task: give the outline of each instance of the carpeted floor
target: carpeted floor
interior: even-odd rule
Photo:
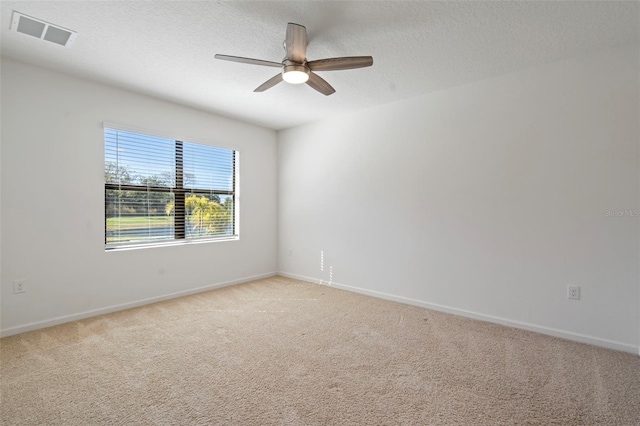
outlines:
[[[2,425],[198,425],[221,424],[250,425],[289,424],[299,425],[356,424],[387,425],[406,424],[509,425],[513,424],[604,425],[640,425],[640,357],[410,306],[280,277],[275,277],[0,339],[1,389],[0,418]]]

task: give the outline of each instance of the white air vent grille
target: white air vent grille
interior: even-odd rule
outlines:
[[[71,45],[77,34],[76,32],[55,25],[23,14],[17,11],[13,11],[11,30],[28,35],[57,44],[66,47]]]

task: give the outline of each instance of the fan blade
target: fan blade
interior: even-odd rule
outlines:
[[[285,42],[286,54],[286,58],[290,61],[301,64],[306,58],[307,37],[306,28],[301,25],[293,23],[288,23]]]
[[[275,62],[256,59],[225,55],[215,54],[214,58],[223,60],[256,65],[260,65],[274,67],[282,67],[282,63]]]
[[[254,90],[254,92],[262,92],[274,86],[282,81],[283,81],[282,74],[280,73],[268,80],[264,83]]]
[[[373,58],[370,56],[357,56],[355,57],[344,57],[315,60],[307,63],[307,66],[313,71],[323,71],[342,70],[360,68],[371,66],[373,63]]]
[[[336,91],[331,85],[315,73],[310,72],[308,81],[305,83],[314,89],[327,96],[332,94]]]

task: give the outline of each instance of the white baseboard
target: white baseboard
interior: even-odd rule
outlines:
[[[361,294],[429,309],[502,325],[579,342],[640,355],[640,347],[624,343],[547,327],[474,312],[404,297],[347,285],[334,282],[330,283],[325,280],[283,272],[278,272],[278,275],[312,283],[330,286],[336,288]]]
[[[0,330],[0,337],[5,337],[21,333],[40,329],[69,322],[114,312],[146,305],[162,301],[190,295],[233,285],[278,275],[277,271],[242,278],[177,292],[125,303],[63,316]]]

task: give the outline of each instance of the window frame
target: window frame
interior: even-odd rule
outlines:
[[[209,144],[194,142],[187,142],[181,138],[177,138],[135,128],[103,122],[103,152],[105,144],[105,129],[140,134],[146,136],[175,140],[174,160],[175,186],[156,187],[144,185],[111,183],[104,181],[104,243],[105,251],[110,251],[128,249],[146,248],[177,245],[239,240],[239,196],[238,174],[239,151],[235,149],[219,147]],[[107,243],[107,195],[109,190],[124,191],[138,191],[164,193],[174,193],[174,232],[173,239],[163,240],[164,241]],[[220,149],[224,149],[232,152],[232,190],[217,190],[197,188],[184,188],[184,147],[185,143]],[[216,236],[196,238],[187,238],[186,231],[187,216],[186,212],[185,199],[186,194],[203,195],[201,196],[222,195],[231,197],[233,206],[232,233],[221,236]],[[103,167],[106,161],[103,157]]]

